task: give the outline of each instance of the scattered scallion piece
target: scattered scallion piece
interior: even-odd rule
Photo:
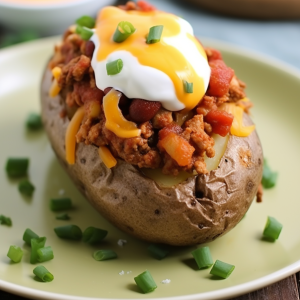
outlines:
[[[184,91],[187,93],[193,93],[193,85],[192,81],[191,83],[184,80],[183,83],[184,87]]]
[[[23,256],[23,251],[20,247],[12,245],[9,249],[7,255],[12,261],[16,263],[20,262]]]
[[[94,33],[94,31],[86,27],[85,27],[78,25],[77,25],[76,29],[76,33],[78,33],[84,41],[85,40],[89,40],[92,36]]]
[[[55,199],[50,199],[50,208],[52,211],[56,211],[65,210],[72,208],[72,202],[70,198],[53,198]]]
[[[66,213],[62,213],[64,214],[57,215],[56,218],[58,220],[70,220],[70,218],[68,214]]]
[[[169,250],[164,247],[164,246],[154,244],[150,244],[147,249],[151,256],[155,258],[156,259],[160,260],[164,258],[169,254]]]
[[[270,188],[274,187],[276,184],[277,179],[278,175],[278,173],[277,172],[273,172],[270,168],[268,164],[266,159],[264,159],[263,175],[262,179],[262,183],[263,187],[267,189]]]
[[[106,236],[108,232],[105,230],[98,228],[92,227],[88,227],[83,233],[83,241],[90,244],[95,244],[103,240]]]
[[[37,252],[37,261],[39,262],[43,262],[48,261],[54,258],[53,250],[51,246],[46,246],[48,247],[43,247],[38,249]]]
[[[25,176],[27,173],[27,171],[29,163],[29,159],[27,158],[8,158],[7,162],[6,163],[6,170],[7,174],[11,177],[18,177]]]
[[[211,267],[213,264],[213,260],[210,251],[209,247],[205,246],[197,249],[191,252],[199,268],[199,269],[203,269]]]
[[[94,28],[95,26],[95,19],[89,16],[85,16],[87,15],[81,17],[76,20],[76,24],[82,26],[89,28]]]
[[[118,25],[114,33],[113,37],[113,41],[117,43],[120,43],[126,40],[129,36],[135,32],[135,27],[129,22],[125,21],[121,21]]]
[[[34,113],[30,113],[27,118],[26,123],[26,127],[30,130],[37,130],[41,128],[42,128],[42,122],[40,114]]]
[[[12,225],[12,221],[10,217],[7,217],[3,215],[0,215],[0,224],[3,225],[11,226]]]
[[[32,229],[27,228],[24,233],[23,236],[23,241],[30,246],[31,246],[31,239],[35,238],[36,239],[40,237],[36,234],[36,233],[31,230]]]
[[[38,255],[37,253],[38,249],[43,248],[45,245],[46,241],[46,237],[41,237],[39,238],[35,238],[31,239],[31,250],[30,263],[33,264],[37,262],[38,262]]]
[[[101,261],[117,258],[117,254],[114,251],[110,250],[98,250],[93,253],[93,258],[97,261]]]
[[[65,226],[61,226],[54,228],[54,230],[57,236],[64,239],[79,240],[82,238],[82,232],[80,228],[76,225],[67,225]]]
[[[44,282],[51,282],[54,278],[54,277],[44,266],[40,265],[35,268],[34,267],[33,273]]]
[[[272,240],[274,240],[278,239],[279,236],[283,227],[281,223],[279,222],[273,217],[268,216],[266,224],[263,232],[263,236]]]
[[[115,75],[121,72],[121,71],[123,67],[123,61],[121,59],[117,59],[117,60],[110,62],[106,64],[107,75]]]
[[[147,37],[146,42],[147,44],[151,44],[156,43],[160,41],[163,29],[163,25],[158,25],[150,28],[149,33]]]
[[[24,179],[20,181],[18,185],[18,189],[20,193],[26,196],[32,196],[33,193],[35,189],[34,185],[27,179]]]
[[[134,277],[134,279],[137,285],[141,290],[144,293],[148,293],[154,291],[157,287],[157,286],[152,276],[148,270],[145,271],[137,276],[138,277]]]
[[[210,272],[210,274],[224,279],[228,278],[231,273],[232,273],[235,268],[235,266],[218,260],[217,259],[213,266]]]

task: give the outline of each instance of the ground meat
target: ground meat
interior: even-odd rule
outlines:
[[[210,110],[214,110],[217,109],[216,100],[216,98],[214,97],[205,95],[198,105],[196,109],[197,113],[197,114],[201,115],[206,116],[206,115]]]
[[[141,136],[146,139],[150,138],[153,134],[154,133],[152,128],[153,128],[151,123],[148,121],[143,123],[138,127],[141,129]]]
[[[153,126],[154,128],[159,129],[160,129],[167,126],[169,124],[173,122],[173,118],[172,113],[171,111],[168,111],[163,108],[161,108],[156,114],[152,120]]]

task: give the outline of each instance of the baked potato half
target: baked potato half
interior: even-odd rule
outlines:
[[[101,160],[96,146],[79,143],[76,147],[76,162],[72,165],[68,164],[65,158],[65,135],[69,122],[68,116],[61,117],[60,113],[65,107],[65,103],[59,94],[56,98],[49,97],[49,91],[52,81],[52,75],[50,70],[46,69],[42,80],[41,91],[41,106],[43,123],[54,151],[59,160],[78,188],[99,213],[123,231],[143,240],[156,243],[162,243],[179,246],[193,245],[212,241],[237,225],[247,211],[256,194],[261,180],[263,165],[263,157],[262,148],[256,130],[247,137],[239,137],[230,135],[226,150],[217,168],[206,174],[201,174],[190,177],[184,181],[171,187],[162,187],[153,180],[147,177],[136,167],[120,159],[115,167],[108,169]],[[244,113],[243,121],[246,126],[252,124],[248,115]]]

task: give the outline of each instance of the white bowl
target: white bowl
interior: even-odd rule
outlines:
[[[76,0],[44,1],[26,1],[15,0],[11,1],[7,0],[0,0],[0,24],[17,31],[24,30],[34,30],[43,35],[51,35],[62,34],[70,25],[74,24],[76,19],[83,15],[89,15],[95,17],[100,8],[107,5],[112,5],[117,1],[111,0]]]

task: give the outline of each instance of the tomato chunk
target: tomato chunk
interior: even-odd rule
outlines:
[[[215,60],[222,60],[222,57],[221,52],[213,48],[208,48],[208,54],[209,52],[208,59],[209,62]]]
[[[168,133],[163,139],[158,142],[158,147],[163,149],[177,162],[179,166],[185,166],[191,163],[192,156],[194,151],[195,151],[195,148],[189,144],[186,140],[175,133],[173,132]]]
[[[159,139],[162,140],[164,138],[171,132],[178,134],[182,133],[183,130],[182,127],[177,124],[173,122],[172,122],[165,127],[159,131],[158,136],[159,134]]]
[[[212,126],[212,132],[220,135],[224,137],[225,136],[229,133],[234,117],[233,115],[225,111],[219,110],[212,110],[208,112],[209,113],[205,116],[204,120]]]
[[[139,0],[141,1],[137,1],[137,5],[140,9],[142,11],[147,12],[151,11],[155,11],[157,9],[152,5],[147,2],[147,1]]]
[[[207,92],[208,95],[213,96],[221,97],[227,93],[229,89],[230,83],[234,75],[234,71],[231,68],[227,67],[223,60],[218,59],[216,60],[209,61],[209,64],[211,69],[211,73],[209,85]]]

